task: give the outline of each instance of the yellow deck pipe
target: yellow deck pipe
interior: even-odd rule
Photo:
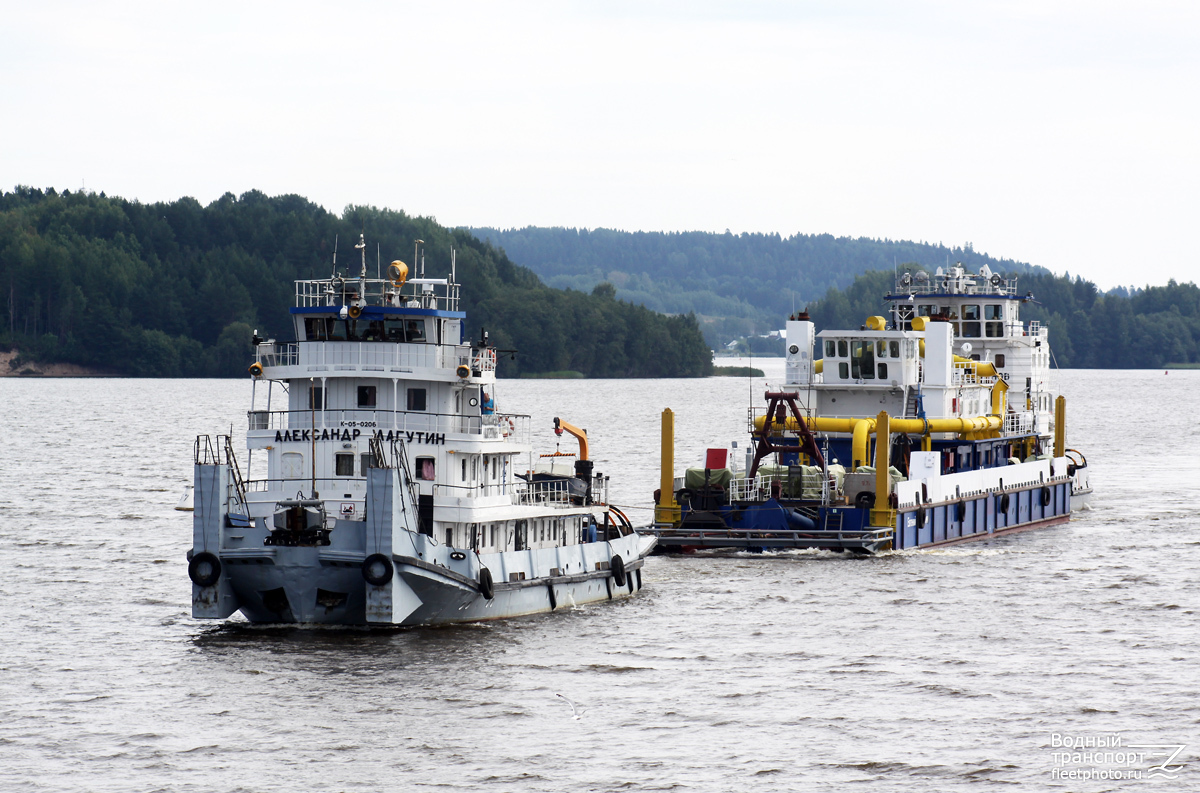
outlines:
[[[661,453],[660,494],[655,516],[656,522],[678,525],[681,519],[681,509],[676,501],[673,487],[674,481],[673,447],[674,431],[674,413],[669,407],[662,411],[661,422]]]
[[[890,432],[923,434],[923,449],[932,443],[928,433],[957,433],[967,439],[978,438],[980,434],[999,431],[1003,423],[1000,416],[991,415],[967,418],[939,419],[911,419],[889,418]],[[811,431],[850,433],[852,437],[852,449],[853,467],[865,464],[869,458],[869,436],[876,432],[877,418],[849,418],[813,417],[805,420]],[[789,416],[783,426],[785,430],[796,431],[799,427],[794,417]],[[755,429],[761,431],[766,418],[761,416],[754,419]]]
[[[1065,418],[1066,403],[1065,396],[1059,395],[1055,401],[1055,426],[1054,457],[1059,458],[1065,456],[1066,416]]]
[[[895,521],[895,512],[891,509],[889,497],[891,492],[890,464],[891,428],[888,413],[880,411],[875,421],[876,435],[876,454],[875,458],[876,474],[875,500],[871,513],[871,526],[893,526]]]

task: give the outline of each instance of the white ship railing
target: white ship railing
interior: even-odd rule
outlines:
[[[328,409],[312,410],[248,411],[248,429],[252,431],[311,429],[315,426],[318,430],[327,429],[361,429],[366,434],[373,434],[377,430],[391,431],[477,435],[487,438],[506,438],[518,443],[528,444],[531,436],[531,420],[529,415],[508,413],[477,416],[469,416],[410,411],[393,411],[374,409]]]
[[[262,367],[303,366],[310,372],[337,371],[339,367],[354,367],[356,371],[400,372],[423,368],[454,369],[461,365],[469,365],[473,370],[495,371],[496,358],[493,350],[474,351],[464,346],[412,343],[332,341],[315,341],[311,342],[264,343],[257,346],[256,359]]]
[[[396,287],[391,281],[384,279],[333,278],[295,281],[295,303],[296,307],[336,307],[349,304],[352,300],[363,300],[370,305],[431,308],[457,312],[459,304],[459,283],[448,283],[446,279],[426,279],[414,277],[401,287]]]
[[[772,495],[774,482],[779,482],[782,493],[787,498],[803,498],[807,500],[819,500],[823,503],[828,503],[829,491],[829,481],[821,471],[803,472],[800,476],[801,493],[794,493],[792,486],[789,482],[790,476],[783,474],[758,474],[752,479],[735,477],[730,482],[727,494],[729,503],[762,500]]]
[[[546,506],[568,508],[578,505],[572,503],[569,483],[565,480],[546,480],[534,482],[515,481],[481,484],[434,484],[433,495],[461,498],[486,498],[500,496],[509,496],[514,504]],[[602,477],[593,478],[592,499],[594,503],[607,503],[607,487]]]

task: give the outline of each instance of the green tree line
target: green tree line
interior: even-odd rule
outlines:
[[[619,299],[612,285],[598,284],[586,292],[551,288],[500,250],[463,229],[450,230],[428,218],[367,206],[349,206],[339,217],[297,195],[269,197],[255,190],[238,197],[228,193],[205,207],[192,198],[147,204],[99,194],[20,187],[0,194],[0,324],[0,344],[29,360],[73,363],[131,376],[238,376],[251,361],[251,333],[291,340],[294,280],[331,275],[335,239],[339,239],[341,269],[359,266],[352,245],[364,230],[370,249],[378,245],[384,262],[410,259],[415,239],[425,240],[426,275],[445,278],[455,248],[462,301],[474,337],[485,326],[496,346],[519,351],[500,360],[501,376],[574,369],[592,377],[701,377],[711,372],[711,358],[694,315],[667,316]]]
[[[921,261],[939,264],[958,262],[975,269],[985,264],[998,273],[1039,271],[1029,265],[976,252],[970,243],[955,247],[919,242],[797,234],[786,238],[778,234],[683,232],[626,232],[618,230],[528,227],[517,229],[474,228],[472,233],[498,246],[553,286],[588,290],[601,281],[614,284],[618,297],[667,313],[698,315],[709,346],[719,349],[732,339],[780,328],[780,320],[798,307],[821,297],[831,288],[848,288],[859,274],[878,270],[891,270],[895,262]]]
[[[1105,295],[1093,283],[1081,278],[1033,272],[1018,277],[1018,292],[1031,296],[1021,307],[1022,321],[1037,320],[1048,327],[1055,364],[1063,368],[1161,368],[1170,363],[1200,363],[1200,289],[1193,283],[1168,282],[1166,286],[1150,286],[1134,291],[1119,289]],[[869,315],[888,315],[883,295],[895,291],[893,270],[863,274],[845,289],[833,289],[808,309],[818,329],[842,329],[860,327]]]

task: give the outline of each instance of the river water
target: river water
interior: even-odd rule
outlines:
[[[109,379],[0,379],[0,791],[678,790],[682,791],[1059,789],[1063,790],[1200,789],[1200,625],[1199,433],[1195,413],[1200,373],[1065,371],[1055,375],[1068,400],[1069,444],[1088,454],[1096,506],[1064,526],[940,550],[887,553],[871,558],[808,552],[649,559],[643,593],[626,601],[477,626],[397,631],[275,629],[191,620],[185,553],[191,542],[190,514],[172,510],[190,473],[194,435],[244,429],[249,382]],[[705,446],[745,438],[746,406],[762,399],[764,380],[713,378],[699,381],[505,381],[497,387],[500,410],[532,413],[536,440],[551,450],[553,415],[589,429],[597,469],[611,476],[612,502],[645,507],[657,483],[660,410],[676,410],[678,468],[698,460]],[[1062,738],[1094,742],[1183,746],[1169,776],[1115,781],[1111,770],[1145,774],[1155,758],[1119,766],[1060,754]],[[557,693],[579,703],[581,719]]]

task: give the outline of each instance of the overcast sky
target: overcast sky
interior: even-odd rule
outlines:
[[[610,227],[622,229],[799,232],[944,242],[1082,275],[1106,286],[1198,279],[1200,258],[1190,240],[1200,216],[1200,4],[1165,2],[1019,2],[457,3],[36,3],[3,1],[0,35],[0,190],[19,185],[92,189],[147,202],[193,196],[205,204],[227,192],[299,193],[336,212],[352,202],[402,209],[449,225]]]

